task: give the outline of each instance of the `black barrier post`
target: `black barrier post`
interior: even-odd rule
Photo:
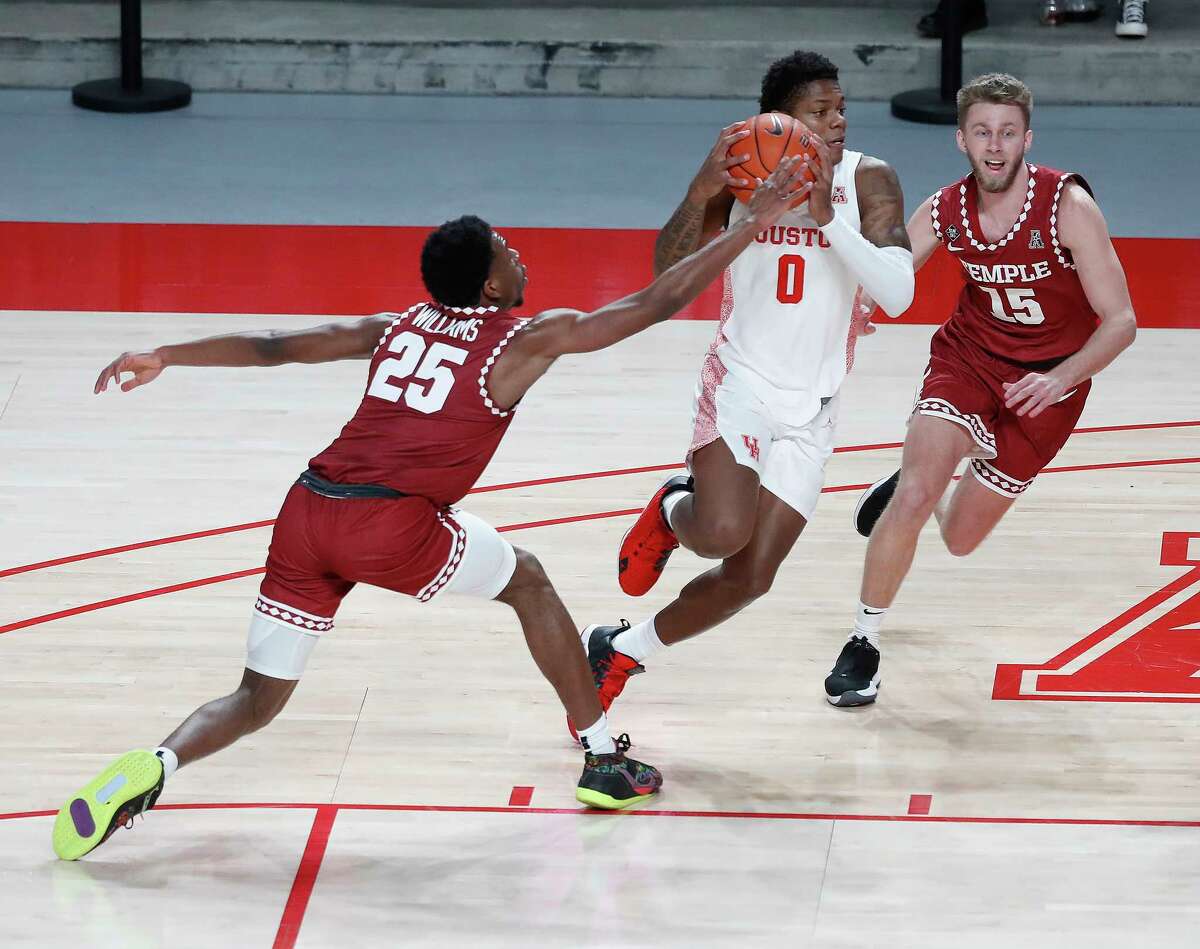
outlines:
[[[121,0],[121,75],[119,79],[96,80],[77,84],[72,91],[72,102],[79,107],[106,112],[139,113],[170,110],[188,105],[191,100],[191,88],[187,84],[170,80],[143,78],[142,57],[141,0]]]
[[[940,89],[927,88],[907,91],[894,96],[891,101],[891,111],[894,116],[905,120],[933,124],[955,124],[957,120],[955,99],[958,90],[962,84],[962,70],[963,0],[945,0],[943,8],[945,12],[941,43],[941,66]]]

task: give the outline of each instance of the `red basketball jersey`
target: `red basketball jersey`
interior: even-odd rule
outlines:
[[[966,281],[953,314],[939,332],[965,338],[1002,360],[1024,364],[1053,364],[1080,350],[1099,322],[1087,299],[1069,251],[1059,243],[1057,224],[1058,205],[1066,183],[1072,179],[1090,191],[1086,182],[1076,174],[1028,165],[1029,180],[1024,207],[1009,233],[994,243],[986,243],[978,216],[978,187],[973,174],[937,192],[931,207],[933,232],[960,264]]]
[[[446,506],[458,501],[474,486],[488,464],[512,420],[512,411],[502,411],[490,401],[486,379],[499,354],[527,320],[491,307],[453,308],[424,302],[399,315],[385,331],[371,359],[366,392],[358,410],[333,443],[309,463],[314,472],[329,481],[348,484],[378,484]]]

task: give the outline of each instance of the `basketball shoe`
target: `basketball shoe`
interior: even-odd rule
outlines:
[[[861,495],[854,510],[853,523],[858,533],[864,537],[869,537],[876,523],[894,494],[899,481],[901,471],[896,472],[876,482]]]
[[[625,808],[647,799],[662,787],[662,776],[656,768],[625,756],[631,744],[628,734],[623,734],[615,739],[616,753],[599,755],[586,754],[584,767],[576,792],[577,800],[591,807],[610,810]]]
[[[611,643],[614,637],[630,628],[629,621],[622,619],[620,625],[614,626],[590,625],[581,632],[581,639],[588,655],[589,663],[602,708],[606,713],[623,690],[630,676],[643,673],[646,668],[630,657],[614,649]],[[568,716],[568,727],[573,738],[578,739],[576,727]]]
[[[137,750],[128,753],[118,759],[72,797],[58,813],[53,830],[53,848],[58,858],[68,861],[77,860],[102,844],[121,826],[131,827],[135,816],[142,815],[154,806],[163,788],[164,774],[161,760],[149,751]]]
[[[852,707],[875,703],[881,682],[878,672],[881,653],[863,637],[853,637],[846,642],[831,672],[824,680],[828,703],[840,707]]]
[[[652,497],[637,520],[624,537],[619,551],[618,572],[619,584],[625,593],[632,596],[642,596],[652,588],[659,578],[671,554],[679,545],[677,537],[668,524],[662,509],[662,500],[670,493],[677,490],[694,491],[692,477],[679,475],[668,479]]]

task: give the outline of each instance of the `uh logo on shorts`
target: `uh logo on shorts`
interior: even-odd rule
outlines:
[[[753,460],[758,461],[760,458],[759,442],[756,436],[743,435],[743,441]]]

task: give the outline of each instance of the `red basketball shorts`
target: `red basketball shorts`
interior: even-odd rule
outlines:
[[[1015,383],[1032,371],[1028,367],[1005,363],[971,343],[939,330],[931,342],[930,360],[913,413],[943,418],[961,425],[970,433],[975,444],[970,467],[974,476],[986,487],[1003,496],[1014,499],[1020,496],[1062,448],[1082,413],[1092,381],[1086,380],[1035,417],[1019,416],[1005,405],[1004,383]]]
[[[516,556],[513,547],[484,521],[464,511],[437,506],[422,497],[331,499],[297,484],[290,489],[276,521],[250,632],[247,667],[264,675],[288,679],[298,678],[319,635],[332,629],[339,604],[357,583],[367,583],[426,601],[443,592],[493,599],[507,586],[515,570]]]

